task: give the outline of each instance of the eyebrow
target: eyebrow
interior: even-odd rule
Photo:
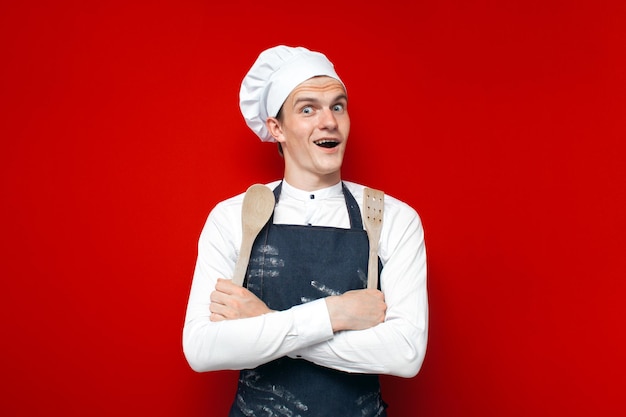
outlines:
[[[295,107],[299,104],[303,102],[306,102],[319,103],[320,100],[316,98],[305,96],[296,99],[293,104],[293,107]],[[347,95],[345,94],[340,94],[334,98],[331,102],[335,103],[342,100],[347,102]]]

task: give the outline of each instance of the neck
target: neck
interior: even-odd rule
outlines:
[[[340,182],[341,178],[340,172],[336,172],[328,175],[322,176],[312,175],[305,177],[301,175],[290,175],[286,169],[284,176],[285,181],[292,186],[301,190],[311,192],[330,187]]]

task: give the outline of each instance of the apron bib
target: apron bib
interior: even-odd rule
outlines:
[[[256,238],[244,285],[274,310],[285,310],[297,305],[331,295],[337,295],[353,289],[366,288],[369,244],[356,200],[342,183],[351,229],[290,225],[274,225],[272,217]],[[255,368],[241,371],[235,400],[228,417],[256,416],[268,416],[363,417],[386,416],[386,406],[381,397],[378,375],[347,373],[316,365],[308,361],[283,357]],[[281,192],[280,183],[274,191],[277,203]],[[379,271],[383,268],[379,260]]]

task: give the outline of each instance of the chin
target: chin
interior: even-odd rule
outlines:
[[[338,165],[321,167],[318,170],[318,174],[323,177],[330,177],[336,175],[340,175],[341,168],[341,164]]]

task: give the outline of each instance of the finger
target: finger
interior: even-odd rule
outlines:
[[[378,296],[383,296],[383,292],[377,289],[366,289],[367,292],[373,295]]]
[[[231,294],[233,292],[234,288],[240,288],[240,287],[232,283],[232,280],[228,279],[218,278],[215,288],[215,289],[219,291],[227,294]]]
[[[226,317],[228,310],[228,308],[224,305],[217,303],[212,302],[209,306],[209,311],[213,314],[218,314],[224,317]]]
[[[211,303],[224,304],[225,304],[227,296],[222,292],[218,290],[211,292],[210,299]]]
[[[210,316],[210,321],[215,322],[223,321],[227,319],[225,317],[221,315],[216,313],[212,313]]]

